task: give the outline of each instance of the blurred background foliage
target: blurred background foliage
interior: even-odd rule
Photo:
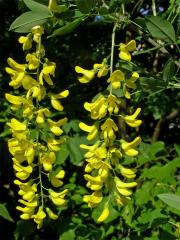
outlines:
[[[55,223],[45,222],[43,229],[37,231],[33,222],[20,220],[15,207],[17,203],[17,188],[13,183],[14,175],[10,156],[7,146],[7,139],[11,135],[5,124],[10,116],[9,106],[4,97],[4,93],[12,91],[8,86],[9,78],[5,72],[6,60],[10,56],[19,62],[23,61],[24,55],[17,40],[21,33],[29,30],[19,29],[11,25],[13,21],[22,14],[30,10],[22,0],[0,0],[0,100],[1,104],[0,117],[0,150],[1,154],[0,167],[0,239],[23,239],[74,240],[96,239],[149,240],[174,240],[180,238],[180,222],[178,222],[180,210],[165,204],[157,195],[165,193],[180,194],[179,178],[180,152],[180,79],[179,72],[180,64],[179,60],[180,0],[97,0],[72,0],[67,1],[59,0],[60,10],[45,20],[46,37],[44,43],[47,57],[57,64],[55,84],[57,91],[66,88],[70,90],[70,96],[64,102],[65,109],[69,122],[65,125],[64,130],[69,136],[68,142],[58,151],[56,165],[63,165],[67,173],[65,181],[71,192],[68,205],[64,209]],[[87,141],[84,134],[77,125],[81,121],[88,122],[87,115],[83,107],[84,101],[90,101],[97,93],[106,89],[105,81],[96,79],[87,85],[81,85],[78,81],[74,69],[76,65],[91,69],[94,63],[99,63],[110,54],[112,29],[115,21],[119,21],[119,27],[116,32],[116,42],[115,61],[118,68],[118,44],[133,39],[137,40],[137,50],[134,54],[133,59],[134,66],[130,66],[124,63],[124,68],[132,67],[139,71],[140,77],[138,87],[134,93],[130,105],[142,108],[141,118],[143,123],[139,130],[143,139],[139,149],[140,153],[137,159],[125,158],[124,164],[132,163],[138,170],[138,186],[130,203],[124,207],[112,207],[110,216],[104,224],[96,224],[95,220],[101,209],[91,211],[82,201],[83,194],[87,193],[82,173],[84,164],[83,153],[78,146]],[[37,0],[40,4],[48,5],[48,0]],[[8,31],[11,26],[12,31]]]

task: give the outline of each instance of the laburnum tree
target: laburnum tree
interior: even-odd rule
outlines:
[[[0,239],[39,239],[84,240],[95,239],[150,240],[179,239],[180,234],[179,213],[180,193],[178,169],[180,159],[179,136],[179,89],[180,85],[179,70],[179,14],[180,4],[179,0],[164,1],[158,0],[143,1],[127,0],[69,0],[21,0],[15,3],[14,15],[6,17],[1,14],[0,18],[4,19],[4,25],[0,27],[2,34],[0,41],[6,47],[0,47],[0,100],[1,104],[0,119],[1,126],[0,141],[0,150],[2,157],[0,164],[0,208],[0,227]],[[0,1],[1,6],[9,13],[8,4],[4,1]],[[6,226],[11,227],[11,231],[6,231]]]

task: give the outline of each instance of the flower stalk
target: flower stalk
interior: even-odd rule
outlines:
[[[136,137],[133,141],[128,141],[124,138],[124,134],[118,134],[124,130],[119,126],[118,121],[119,115],[124,125],[128,127],[136,128],[141,125],[142,121],[137,118],[141,110],[139,107],[133,114],[125,114],[122,108],[122,102],[131,98],[130,89],[136,89],[136,83],[135,83],[139,76],[137,72],[125,72],[120,68],[114,70],[113,68],[115,41],[115,35],[117,24],[115,24],[113,29],[112,36],[111,50],[110,67],[108,67],[108,63],[104,61],[100,64],[94,64],[93,69],[89,70],[83,69],[76,65],[75,72],[83,74],[79,77],[79,81],[83,83],[87,83],[93,79],[103,69],[104,74],[100,76],[105,78],[109,72],[111,76],[106,80],[109,85],[105,94],[100,93],[98,97],[91,103],[85,102],[84,107],[90,114],[90,118],[94,121],[92,125],[88,125],[82,122],[79,125],[80,129],[88,133],[87,140],[94,140],[94,145],[89,145],[81,144],[80,147],[86,151],[84,156],[87,163],[85,169],[84,177],[87,182],[87,187],[93,192],[89,195],[85,195],[83,199],[88,205],[89,207],[94,208],[101,204],[104,206],[101,214],[97,220],[97,222],[105,222],[110,213],[110,205],[113,205],[115,199],[118,205],[123,205],[128,201],[129,201],[132,194],[132,188],[136,187],[137,183],[133,180],[136,175],[136,169],[123,167],[123,163],[125,156],[134,157],[138,155],[137,147],[141,141],[141,137]],[[119,46],[120,53],[119,54],[120,59],[127,62],[127,63],[131,61],[131,53],[136,49],[136,42],[133,40],[126,44],[121,43]],[[88,79],[88,81],[80,81],[87,76],[87,73],[94,73]],[[124,96],[120,97],[116,94],[117,90],[122,92]],[[129,112],[128,107],[124,111]],[[79,67],[82,70],[78,72]],[[123,136],[119,139],[119,135]]]
[[[12,118],[7,124],[10,128],[12,132],[12,138],[8,140],[8,144],[9,150],[12,155],[12,160],[16,178],[14,182],[19,188],[18,194],[20,195],[19,204],[17,208],[21,213],[20,217],[24,220],[33,219],[37,224],[38,230],[42,227],[44,219],[48,217],[54,220],[59,216],[53,212],[58,207],[64,206],[66,203],[65,195],[66,197],[68,190],[64,189],[60,191],[65,173],[60,166],[54,169],[54,164],[56,160],[56,153],[59,149],[59,145],[65,141],[61,127],[68,121],[66,117],[57,121],[51,119],[51,115],[54,110],[59,111],[64,111],[60,99],[68,97],[69,91],[65,90],[57,94],[52,93],[51,90],[54,84],[52,78],[55,72],[56,64],[45,57],[45,50],[42,44],[42,36],[45,30],[40,26],[35,26],[27,36],[21,36],[18,43],[22,44],[23,50],[26,51],[26,64],[20,64],[11,58],[8,58],[9,67],[6,68],[6,72],[10,75],[11,80],[9,84],[15,89],[19,89],[20,96],[14,95],[7,93],[5,96],[8,102],[12,104],[11,110],[15,112],[16,118]],[[48,107],[44,107],[47,101],[51,103]],[[35,44],[35,51],[29,52],[34,49]]]

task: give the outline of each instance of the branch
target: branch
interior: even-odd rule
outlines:
[[[139,34],[144,38],[151,44],[155,47],[157,47],[159,50],[160,51],[165,54],[171,55],[167,50],[166,48],[160,45],[154,40],[152,38],[148,37],[143,33],[145,32],[143,32],[135,26],[133,25],[131,25],[130,28]],[[180,62],[179,62],[175,60],[174,62],[178,67],[179,69],[180,67]]]
[[[180,112],[180,109],[177,109],[175,110],[165,117],[166,118],[161,119],[158,121],[153,133],[152,140],[151,139],[152,143],[158,140],[159,135],[161,130],[161,125],[165,122],[175,118]]]

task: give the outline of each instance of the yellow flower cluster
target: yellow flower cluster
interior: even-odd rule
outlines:
[[[6,67],[6,72],[10,74],[11,80],[9,85],[16,89],[20,89],[20,95],[14,95],[7,93],[5,96],[8,102],[12,104],[11,109],[14,117],[7,124],[10,128],[12,132],[12,137],[8,142],[9,151],[12,155],[13,166],[17,180],[13,181],[19,188],[18,194],[20,195],[19,204],[17,208],[21,213],[20,217],[25,220],[32,219],[37,223],[37,229],[41,228],[44,220],[47,216],[55,220],[59,216],[50,209],[55,209],[55,206],[62,207],[66,202],[65,197],[68,191],[67,189],[60,191],[55,189],[63,185],[62,180],[66,173],[59,167],[54,170],[54,164],[56,160],[56,153],[59,149],[59,145],[66,140],[62,135],[63,131],[61,127],[67,122],[67,117],[56,121],[51,119],[52,110],[45,107],[47,101],[50,100],[52,107],[58,111],[63,111],[63,106],[59,100],[68,97],[69,91],[65,90],[57,94],[46,92],[53,83],[52,76],[54,76],[56,67],[55,63],[48,60],[45,56],[45,51],[41,41],[43,30],[42,26],[35,26],[27,36],[22,36],[18,39],[24,50],[34,49],[33,47],[35,44],[35,51],[31,53],[28,51],[26,55],[26,64],[20,64],[11,58],[8,58],[9,67]]]
[[[123,92],[125,98],[130,99],[130,89],[135,89],[136,87],[135,81],[137,80],[139,76],[137,72],[132,72],[131,75],[118,69],[111,73],[106,82],[110,84],[107,89],[109,93],[105,95],[99,93],[93,102],[85,102],[84,107],[90,114],[91,119],[95,120],[94,125],[88,125],[82,122],[78,125],[81,129],[88,133],[87,138],[89,140],[94,140],[94,144],[89,146],[83,144],[79,147],[86,150],[85,157],[87,163],[85,169],[85,173],[84,177],[87,182],[87,187],[94,191],[89,195],[85,195],[83,199],[91,209],[103,202],[103,196],[107,199],[103,206],[103,210],[97,221],[102,222],[106,220],[110,212],[109,206],[112,199],[115,199],[118,203],[122,205],[129,200],[132,193],[131,189],[137,185],[137,182],[131,180],[136,176],[136,169],[126,168],[123,165],[123,157],[128,156],[133,157],[137,156],[138,152],[136,148],[141,141],[139,136],[130,142],[123,138],[122,130],[119,121],[131,127],[135,128],[141,125],[142,121],[137,118],[142,108],[137,108],[135,112],[131,114],[124,114],[124,112],[121,108],[121,98],[117,97],[116,92],[118,90]],[[103,77],[107,75],[109,71],[107,60],[104,60],[102,64],[94,64],[94,65],[92,70],[86,70],[78,66],[75,67],[76,72],[83,74],[79,78],[80,83],[87,83],[92,80],[97,73],[97,77]],[[133,40],[126,44],[120,44],[120,52],[119,57],[126,61],[131,61],[131,56],[130,52],[134,51],[136,47],[136,42]]]

